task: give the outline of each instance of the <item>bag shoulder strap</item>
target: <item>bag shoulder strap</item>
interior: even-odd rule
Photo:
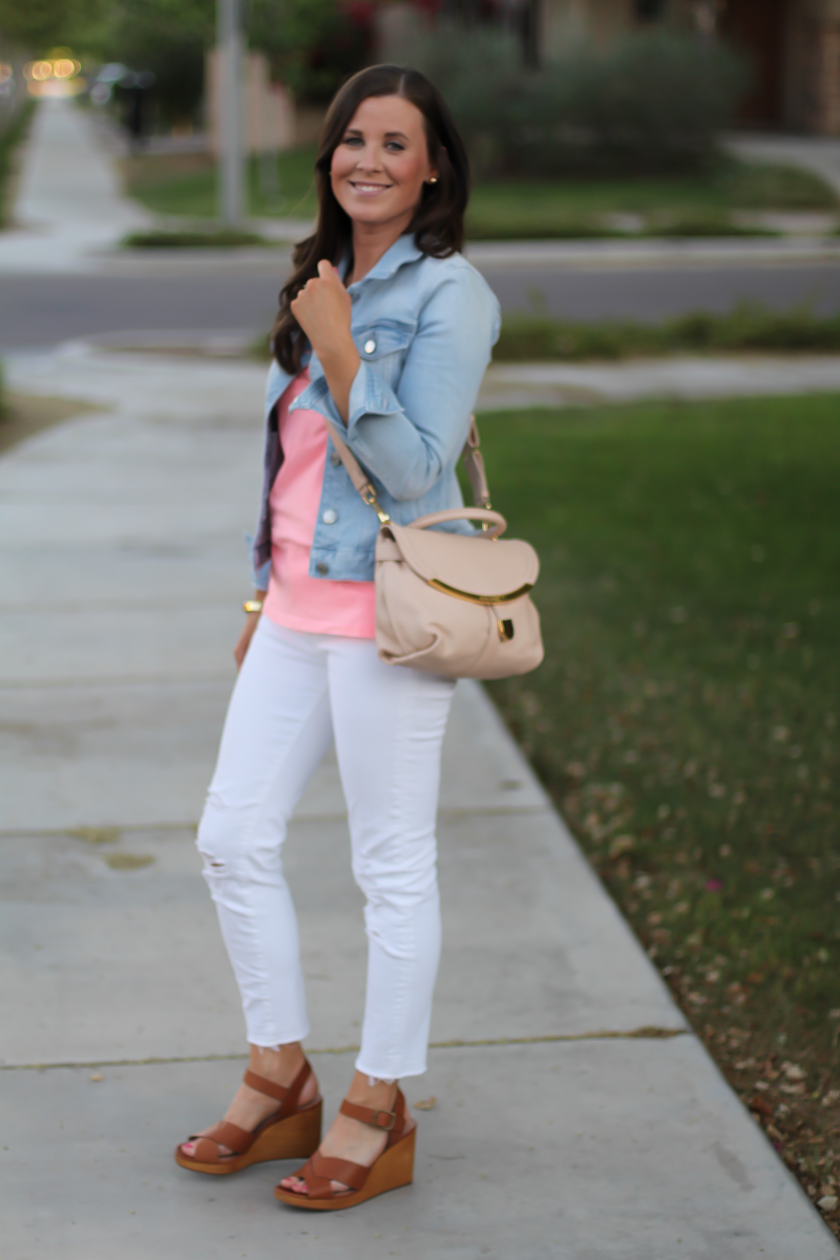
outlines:
[[[326,420],[329,432],[336,450],[355,488],[366,502],[370,502],[366,492],[373,492],[373,488],[358,462],[336,430],[335,426],[330,420]]]
[[[470,427],[462,456],[470,482],[473,494],[475,506],[487,509],[491,507],[489,490],[483,456],[480,447],[480,437],[474,414],[471,418]]]
[[[472,489],[475,505],[487,509],[491,507],[489,491],[476,420],[472,415],[469,431],[462,455]],[[390,519],[377,502],[375,490],[356,459],[330,420],[326,420],[334,446],[355,488],[366,504],[375,508],[382,523]]]

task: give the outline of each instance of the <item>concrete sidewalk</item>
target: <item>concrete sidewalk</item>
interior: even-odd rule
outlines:
[[[731,133],[726,139],[726,146],[733,155],[745,161],[797,166],[816,174],[840,195],[840,139],[834,136],[813,136],[753,133]]]
[[[91,251],[113,249],[125,234],[149,224],[153,218],[137,204],[123,197],[115,164],[97,140],[88,118],[70,99],[42,98],[35,114],[29,140],[23,152],[20,180],[13,213],[14,229],[0,233],[0,272],[74,272],[90,266],[88,256]]]
[[[840,391],[840,356],[794,355],[782,357],[743,354],[723,357],[679,357],[611,363],[566,364],[562,363],[496,363],[486,373],[478,405],[485,410],[545,406],[572,406],[636,402],[648,399],[691,401],[743,397],[771,397]]]
[[[45,432],[0,460],[0,695],[2,699],[2,976],[6,1015],[1,1031],[3,1259],[127,1260],[288,1256],[445,1258],[502,1257],[645,1260],[831,1260],[840,1248],[720,1076],[552,808],[479,687],[461,683],[446,743],[440,829],[445,938],[428,1075],[408,1083],[409,1102],[437,1096],[435,1109],[420,1113],[416,1184],[349,1213],[313,1218],[278,1207],[270,1190],[289,1165],[262,1165],[232,1179],[200,1178],[175,1167],[174,1142],[220,1115],[242,1069],[242,1018],[192,840],[233,676],[230,655],[246,578],[241,529],[251,523],[259,475],[262,370],[254,366],[116,354],[14,357],[7,366],[12,388],[91,399],[105,408]],[[291,828],[287,864],[301,919],[315,1061],[332,1112],[350,1075],[360,1019],[365,950],[360,901],[351,880],[344,808],[333,760],[326,760]]]
[[[638,402],[646,399],[695,400],[840,392],[840,355],[793,355],[743,354],[717,357],[681,356],[614,363],[492,363],[486,373],[478,400],[479,411],[541,406],[559,407]],[[152,357],[182,356],[181,362],[250,359],[253,342],[251,335],[234,333],[180,332],[124,332],[64,343],[56,348],[54,363],[88,359],[116,363],[124,358],[130,364],[138,353]],[[39,356],[16,355],[26,380],[29,366],[45,362]]]
[[[783,239],[753,238],[569,241],[556,240],[538,241],[467,242],[463,253],[481,271],[494,269],[547,268],[559,271],[643,271],[647,269],[701,269],[718,266],[761,268],[808,266],[817,263],[837,263],[840,258],[840,237],[806,236]],[[76,259],[75,269],[90,274],[125,277],[177,274],[185,275],[262,271],[268,267],[283,269],[292,250],[279,245],[271,248],[215,249],[164,249],[105,250]],[[0,272],[28,270],[0,252]],[[282,236],[300,240],[306,231],[287,229]]]

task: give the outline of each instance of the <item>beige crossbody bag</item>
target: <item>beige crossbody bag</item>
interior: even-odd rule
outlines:
[[[448,509],[420,517],[408,525],[397,525],[379,505],[373,486],[333,425],[329,425],[335,448],[363,501],[376,511],[381,525],[375,549],[376,637],[379,657],[388,664],[403,665],[451,678],[468,677],[492,679],[527,673],[539,666],[544,656],[538,613],[529,596],[540,570],[536,550],[523,540],[499,540],[508,525],[502,515],[492,510],[475,419],[463,455],[476,503],[474,508]],[[435,524],[462,519],[481,522],[483,532],[472,537],[428,529]]]

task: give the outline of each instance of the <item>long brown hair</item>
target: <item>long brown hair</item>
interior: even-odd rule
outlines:
[[[412,68],[381,64],[358,72],[339,89],[327,113],[315,164],[315,178],[319,207],[315,233],[296,245],[293,256],[293,273],[281,291],[279,313],[270,339],[277,362],[287,373],[296,374],[307,342],[289,306],[308,280],[317,276],[317,263],[324,258],[336,265],[347,256],[352,269],[352,221],[333,195],[330,176],[332,158],[360,104],[367,98],[394,95],[410,101],[423,114],[430,163],[439,170],[436,184],[424,185],[421,200],[409,228],[419,249],[433,257],[447,257],[462,248],[464,236],[463,220],[471,186],[467,154],[451,115],[439,92],[424,75]]]

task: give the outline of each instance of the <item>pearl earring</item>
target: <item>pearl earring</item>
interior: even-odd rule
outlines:
[[[436,184],[438,181],[438,177],[431,177],[428,181],[429,184]]]

